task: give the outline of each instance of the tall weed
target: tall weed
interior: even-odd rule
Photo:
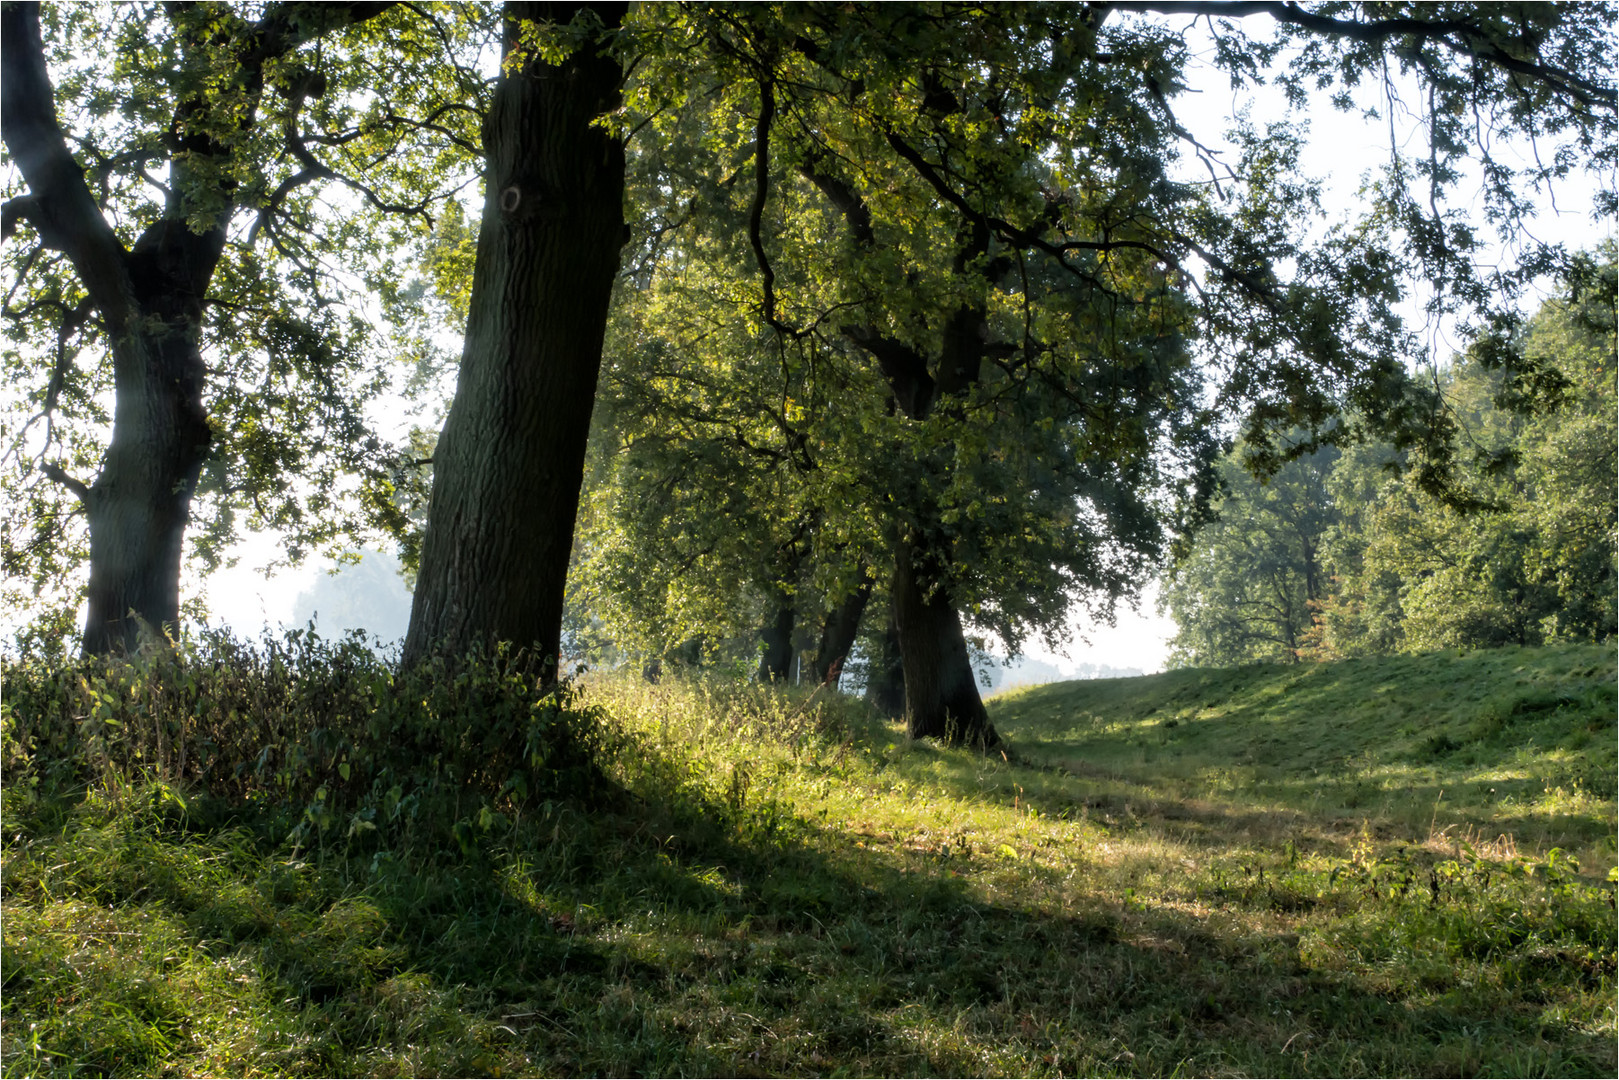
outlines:
[[[148,644],[133,656],[88,658],[55,663],[20,661],[6,667],[0,757],[7,785],[119,785],[133,777],[215,800],[280,807],[291,815],[291,828],[301,840],[361,839],[383,827],[406,827],[449,812],[449,824],[469,825],[557,796],[588,798],[601,793],[604,780],[596,761],[604,746],[600,711],[584,705],[573,685],[547,685],[528,651],[504,649],[397,671],[355,635],[335,642],[296,629],[279,638],[245,642],[224,631],[205,631],[198,639]]]

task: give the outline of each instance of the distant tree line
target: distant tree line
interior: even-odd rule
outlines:
[[[1486,340],[1437,373],[1438,385],[1470,451],[1460,471],[1461,497],[1443,502],[1413,483],[1413,456],[1378,442],[1317,449],[1259,480],[1242,466],[1240,447],[1223,461],[1216,519],[1191,544],[1174,569],[1162,601],[1179,625],[1171,662],[1185,666],[1324,659],[1379,653],[1611,640],[1616,632],[1616,527],[1619,492],[1616,488],[1615,266],[1612,243],[1571,283],[1568,297],[1547,302],[1524,326],[1510,330],[1513,345],[1547,362],[1537,385],[1527,384],[1500,370]],[[1531,394],[1541,401],[1527,416],[1519,408]]]

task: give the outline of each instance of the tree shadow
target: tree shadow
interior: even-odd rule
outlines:
[[[266,1017],[256,1037],[285,1074],[414,1072],[420,1074],[806,1075],[1461,1074],[1520,1071],[1577,1075],[1612,1069],[1613,1043],[1532,1002],[1432,970],[1420,988],[1387,984],[1307,959],[1297,935],[1220,912],[1079,891],[1033,890],[990,898],[950,861],[889,846],[852,847],[847,831],[759,804],[703,802],[652,792],[593,804],[561,804],[484,838],[470,854],[447,842],[405,850],[315,851],[296,865],[280,856],[242,868],[238,915],[194,903],[184,914],[199,947],[254,963],[266,998],[291,1008]]]
[[[1048,895],[988,903],[946,863],[883,847],[851,848],[846,832],[817,822],[760,817],[745,806],[703,809],[648,800],[632,807],[582,808],[572,823],[582,831],[563,886],[547,891],[540,833],[515,836],[487,861],[462,865],[463,890],[430,918],[419,901],[392,906],[403,970],[425,973],[442,986],[465,987],[484,1021],[502,1020],[485,1061],[494,1069],[661,1075],[696,1072],[712,1075],[832,1074],[901,1075],[1249,1073],[1275,1075],[1354,1072],[1440,1075],[1511,1070],[1490,1046],[1514,1041],[1541,1048],[1538,1072],[1577,1072],[1612,1063],[1612,1043],[1536,1007],[1430,972],[1421,994],[1305,963],[1296,934],[1236,927],[1224,915],[1089,895],[1068,909]]]

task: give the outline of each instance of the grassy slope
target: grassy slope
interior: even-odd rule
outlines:
[[[1367,661],[1317,668],[1193,672],[1040,688],[998,699],[991,708],[1016,750],[1010,762],[913,744],[844,701],[793,704],[752,688],[601,683],[592,690],[629,733],[609,769],[631,794],[604,806],[546,805],[483,833],[470,856],[440,836],[399,836],[292,852],[270,819],[194,797],[183,815],[154,788],[112,786],[69,798],[5,792],[3,1061],[5,1074],[844,1074],[1613,1075],[1615,964],[1613,896],[1615,670],[1610,649],[1571,649]]]
[[[1604,871],[1615,864],[1615,654],[1607,647],[1512,649],[1354,660],[1330,664],[1180,671],[1145,679],[1100,680],[1035,688],[997,698],[994,714],[1028,762],[1090,780],[1089,802],[1149,804],[1159,817],[1187,816],[1190,828],[1235,814],[1263,834],[1339,844],[1362,821],[1373,823],[1380,834],[1444,848],[1463,838],[1541,853],[1556,845],[1574,851],[1590,869]],[[1211,826],[1201,831],[1230,840],[1229,830]]]

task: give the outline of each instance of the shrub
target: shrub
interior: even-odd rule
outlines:
[[[328,642],[311,631],[296,630],[255,644],[216,630],[179,643],[150,643],[130,657],[14,662],[7,664],[0,760],[5,783],[60,785],[118,777],[141,777],[227,800],[276,802],[292,811],[301,834],[322,835],[343,824],[350,839],[385,824],[415,821],[425,803],[451,802],[456,813],[500,814],[550,797],[593,797],[604,783],[595,762],[605,731],[595,710],[583,706],[570,684],[545,684],[529,651],[504,648],[397,672],[356,636]]]

